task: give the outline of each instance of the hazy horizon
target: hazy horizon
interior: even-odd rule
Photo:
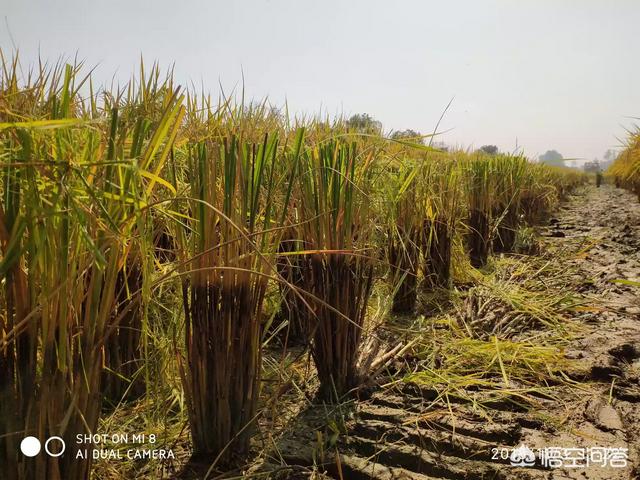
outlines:
[[[177,8],[166,0],[151,2],[85,2],[70,0],[56,2],[7,0],[0,35],[0,46],[7,56],[18,48],[24,69],[41,58],[54,63],[60,56],[83,59],[89,67],[96,65],[95,78],[99,83],[126,82],[137,69],[141,54],[147,62],[158,61],[165,70],[175,63],[176,78],[181,84],[200,86],[216,95],[222,86],[227,93],[244,85],[247,98],[268,99],[273,105],[282,106],[286,101],[292,113],[343,115],[366,112],[382,122],[385,131],[411,129],[430,134],[450,99],[454,99],[440,127],[444,143],[474,148],[489,143],[510,152],[518,145],[532,158],[554,148],[568,158],[592,159],[619,145],[618,139],[640,114],[640,89],[634,86],[640,75],[634,43],[635,30],[640,22],[640,3],[629,0],[576,2],[543,0],[534,2],[488,1],[427,2],[335,1],[256,0],[248,2],[185,1]]]

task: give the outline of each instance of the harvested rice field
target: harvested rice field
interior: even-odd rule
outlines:
[[[135,2],[109,11],[103,6],[27,6],[10,1],[0,44],[0,480],[142,480],[303,479],[349,480],[522,479],[629,480],[640,478],[640,131],[629,114],[640,110],[640,98],[624,83],[640,74],[624,48],[640,9],[594,1],[579,12],[559,2],[521,2],[524,10],[491,2],[466,2],[457,24],[449,6],[411,3],[412,8],[359,2],[295,9],[282,0],[198,6],[188,24],[183,10],[162,0],[149,12]],[[598,75],[565,77],[564,70],[521,79],[524,56],[530,66],[569,65]],[[242,79],[229,89],[218,70],[204,70],[209,53],[238,68]],[[364,17],[384,29],[389,45],[374,47]],[[496,23],[505,17],[514,40],[496,42]],[[568,33],[585,37],[585,55],[574,55]],[[458,90],[441,96],[429,69]],[[70,43],[87,49],[87,61],[68,56]],[[583,25],[609,32],[597,46]],[[426,31],[420,19],[433,12],[443,18]],[[154,27],[174,20],[171,37]],[[366,100],[378,114],[356,113]],[[497,144],[476,145],[476,139],[492,135]],[[549,18],[564,18],[562,28],[547,25]],[[417,129],[397,129],[400,116]],[[271,88],[282,103],[259,94]],[[589,160],[596,149],[606,150],[602,159]],[[129,50],[139,51],[132,69]]]
[[[277,453],[266,459],[272,472],[288,463],[293,478],[306,478],[310,471],[329,473],[316,478],[409,479],[455,478],[585,478],[620,479],[635,478],[640,444],[640,391],[637,384],[640,371],[640,331],[637,295],[634,288],[615,279],[640,277],[637,249],[640,207],[631,194],[611,187],[597,189],[589,185],[564,202],[545,225],[537,228],[543,254],[494,258],[490,273],[477,282],[459,289],[455,303],[436,317],[403,319],[400,325],[383,327],[413,346],[409,352],[393,362],[392,372],[380,379],[381,385],[350,408],[333,412],[343,423],[343,436],[335,443],[340,455],[325,451],[325,464],[318,466],[318,444],[314,433],[322,427],[325,413],[311,406],[302,412],[277,445]],[[604,471],[596,465],[579,470],[568,468],[555,470],[542,466],[515,468],[495,451],[524,445],[534,450],[552,445],[573,445],[583,449],[595,443],[601,446],[629,448],[630,468]],[[495,330],[501,318],[539,322],[536,328],[527,327],[501,335]],[[523,303],[507,292],[520,292]]]

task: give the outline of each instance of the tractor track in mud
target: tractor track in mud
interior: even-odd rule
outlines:
[[[326,478],[362,480],[423,479],[640,479],[640,305],[637,286],[620,283],[619,279],[640,281],[640,205],[634,195],[606,185],[599,189],[589,186],[563,203],[548,224],[537,229],[546,250],[573,253],[557,257],[575,269],[575,290],[596,306],[592,311],[575,312],[575,319],[588,326],[584,334],[573,337],[564,354],[577,366],[567,373],[578,385],[558,384],[552,397],[541,396],[534,411],[501,400],[488,403],[491,421],[477,414],[467,400],[451,399],[448,411],[431,409],[434,392],[411,384],[379,389],[357,405],[346,435],[342,435],[332,451],[325,451],[321,463],[312,434],[314,425],[322,429],[323,415],[313,411],[300,414],[307,429],[298,430],[280,441],[272,464],[289,465],[271,478]],[[572,448],[602,446],[628,449],[628,466],[624,468],[570,468],[514,467],[505,459],[493,458],[492,448],[511,449],[523,444],[532,449],[554,446]],[[306,467],[316,465],[313,476]]]

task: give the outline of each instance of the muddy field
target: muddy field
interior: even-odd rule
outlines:
[[[387,330],[386,337],[410,343],[413,335],[421,335],[423,344],[443,336],[442,319],[467,331],[429,348],[429,355],[413,349],[397,358],[370,390],[361,392],[360,401],[330,410],[315,405],[301,409],[278,440],[269,435],[268,456],[258,471],[271,478],[409,479],[544,479],[631,479],[640,476],[640,305],[637,286],[619,280],[636,281],[640,280],[640,205],[633,195],[610,186],[587,187],[565,201],[546,225],[538,228],[527,248],[534,253],[515,258],[526,267],[515,267],[508,257],[494,260],[491,284],[456,284],[457,297],[438,315],[424,315],[416,326],[416,319],[399,319],[406,326]],[[533,450],[555,447],[575,450],[564,452],[563,468],[550,468],[536,458],[533,466],[512,466],[509,454],[520,445]],[[600,466],[596,456],[588,467],[579,458],[597,447],[613,448],[627,458],[625,467]],[[464,344],[480,349],[491,345],[494,341],[496,350],[485,371],[475,371],[481,363],[478,356],[465,358]],[[512,346],[530,353],[530,357],[513,355],[511,365],[500,351]],[[580,467],[570,467],[568,456],[577,456]],[[451,347],[461,355],[453,369]],[[515,374],[518,361],[525,373]],[[498,337],[512,343],[499,344]],[[430,313],[428,302],[423,312]]]

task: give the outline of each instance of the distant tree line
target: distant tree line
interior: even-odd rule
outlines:
[[[559,167],[565,166],[564,158],[562,154],[555,150],[549,150],[543,154],[539,156],[539,162],[547,165],[554,166],[561,166]]]

